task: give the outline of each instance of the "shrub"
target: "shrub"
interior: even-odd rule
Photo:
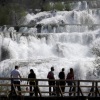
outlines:
[[[15,26],[21,18],[26,15],[25,10],[25,9],[17,4],[11,4],[4,6],[0,6],[0,25],[7,25],[15,23]]]
[[[46,3],[44,4],[42,9],[44,10],[42,11],[49,11],[53,10],[53,4],[51,3]]]
[[[61,11],[64,10],[64,4],[61,2],[56,2],[54,5],[54,9]]]
[[[4,25],[9,23],[9,16],[10,18],[9,13],[9,9],[8,11],[7,7],[4,7],[0,6],[0,25]]]
[[[71,6],[70,3],[63,4],[65,3],[61,2],[51,3],[53,2],[49,3],[45,3],[43,6],[43,10],[46,11],[50,11],[55,9],[56,10],[61,11],[65,10],[70,11],[71,10]]]
[[[71,9],[71,4],[70,3],[66,3],[65,6],[65,10],[70,11]]]

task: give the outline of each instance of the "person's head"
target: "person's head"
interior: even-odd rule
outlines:
[[[70,72],[73,73],[73,68],[70,68]]]
[[[51,67],[51,71],[54,71],[54,67]]]
[[[15,68],[16,69],[18,69],[20,67],[16,65]]]
[[[66,69],[62,68],[62,72],[63,71]]]
[[[34,73],[33,69],[30,69],[30,73]]]

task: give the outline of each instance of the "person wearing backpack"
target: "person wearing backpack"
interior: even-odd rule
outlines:
[[[61,71],[60,71],[58,76],[60,80],[60,84],[62,92],[64,93],[65,89],[65,80],[64,82],[65,78],[65,74],[64,70],[65,70],[63,67]],[[64,81],[61,81],[62,80]]]
[[[55,81],[51,81],[50,80],[48,81],[49,87],[49,95],[52,96],[50,95],[55,95]],[[54,79],[55,80],[54,73],[53,74],[54,68],[55,67],[51,67],[51,71],[48,72],[47,78],[50,79]],[[51,90],[53,86],[53,93],[51,93]]]
[[[74,88],[73,89],[74,82],[70,81],[67,81],[68,80],[74,80],[74,73],[73,68],[70,68],[70,72],[67,74],[66,81],[67,83],[70,88],[69,91],[69,96],[73,95],[72,94],[71,92],[72,92]]]

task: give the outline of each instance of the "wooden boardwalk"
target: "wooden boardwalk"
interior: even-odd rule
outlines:
[[[55,100],[100,100],[100,97],[76,97],[78,96],[72,97],[37,97],[23,96],[14,96],[12,97],[0,96],[0,100],[52,100],[50,99]]]
[[[47,79],[37,79],[33,81],[38,82],[38,84],[37,85],[33,85],[36,86],[38,89],[38,96],[33,95],[31,98],[29,95],[30,91],[25,89],[27,88],[25,87],[27,87],[31,86],[26,84],[26,83],[28,80],[27,78],[23,78],[21,79],[22,81],[20,87],[21,85],[21,91],[19,91],[23,94],[20,96],[17,94],[20,92],[15,89],[15,94],[11,94],[11,86],[14,84],[11,84],[11,80],[13,79],[10,78],[0,78],[0,100],[34,100],[32,99],[41,100],[50,100],[48,99],[57,100],[61,100],[59,99],[66,100],[64,99],[71,100],[100,100],[100,80],[75,80],[73,81],[74,85],[73,86],[69,86],[68,87],[67,82],[65,86],[61,86],[60,84],[52,85],[54,86],[49,86],[48,83],[49,80]],[[49,96],[49,87],[55,87],[56,89],[55,93],[57,94],[55,95]],[[52,80],[50,81],[56,81],[54,82],[59,83],[61,81],[65,81],[66,83],[66,80]],[[74,88],[74,91],[69,92],[69,88],[71,87]],[[61,87],[65,87],[65,92],[63,93],[61,89]],[[71,97],[70,95],[69,97],[69,93],[72,93]],[[71,81],[69,80],[67,80],[67,81]],[[33,90],[32,94],[34,92]],[[29,79],[32,80],[33,80],[33,79]]]

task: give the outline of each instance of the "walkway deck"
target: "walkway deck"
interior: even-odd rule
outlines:
[[[52,99],[53,100],[58,100],[62,99],[63,100],[67,99],[68,100],[100,100],[100,80],[75,80],[73,81],[74,85],[70,87],[74,88],[74,90],[70,92],[69,91],[70,86],[69,86],[66,84],[65,86],[61,86],[59,83],[61,81],[65,81],[66,83],[66,80],[53,80],[50,81],[55,81],[55,83],[58,83],[58,84],[51,86],[48,85],[48,81],[50,80],[46,79],[30,79],[24,78],[20,79],[22,80],[20,87],[21,85],[21,91],[19,91],[23,94],[20,96],[18,94],[19,92],[16,88],[15,90],[15,94],[11,94],[11,95],[9,94],[13,92],[9,92],[11,91],[11,86],[15,84],[11,84],[11,80],[13,79],[9,78],[0,78],[0,100],[34,100],[32,99],[41,100],[48,100]],[[38,90],[37,89],[38,93],[38,97],[37,98],[34,94],[31,98],[29,95],[30,91],[25,89],[27,88],[25,87],[27,87],[31,86],[26,84],[28,80],[33,80],[37,82],[38,84],[33,86],[36,86]],[[55,93],[57,95],[49,96],[50,91],[49,93],[49,87],[55,87],[56,91],[51,93]],[[61,89],[61,87],[65,87],[65,92],[63,93]],[[69,93],[72,93],[71,97],[70,95],[69,97]],[[30,92],[33,93],[34,93],[34,91]],[[71,81],[69,80],[67,80],[67,81]]]
[[[74,96],[76,97],[55,97],[57,96],[51,97],[37,97],[23,96],[14,96],[12,97],[0,96],[0,100],[52,100],[50,99],[55,100],[100,100],[100,97],[83,97],[85,96],[80,97]]]

